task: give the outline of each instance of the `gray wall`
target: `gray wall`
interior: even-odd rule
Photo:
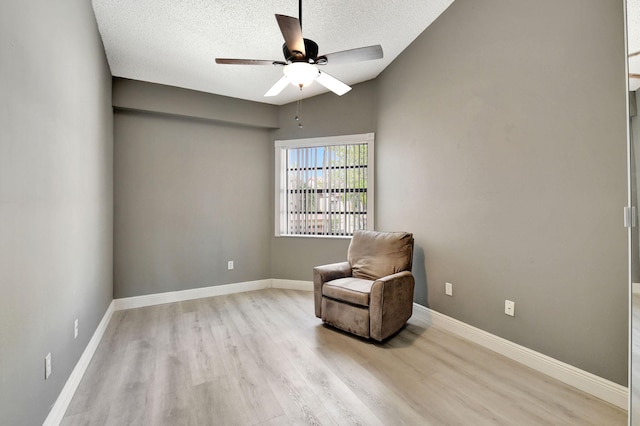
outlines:
[[[377,122],[363,125],[376,125],[376,230],[409,230],[416,235],[416,301],[447,315],[620,384],[627,382],[627,236],[622,224],[622,208],[626,203],[626,160],[624,55],[622,2],[591,0],[524,2],[458,0],[377,79]],[[344,258],[345,250],[322,241],[275,239],[272,248],[274,278],[310,279],[310,265],[329,259]],[[313,136],[334,134],[334,128],[353,124],[348,115],[336,117],[334,111],[344,100],[331,97],[313,116],[319,130]],[[516,301],[515,318],[503,313],[505,299]],[[454,283],[454,297],[444,296],[444,281]],[[292,269],[276,264],[286,258]]]
[[[114,78],[113,85],[113,106],[118,109],[151,112],[166,115],[170,115],[210,120],[215,122],[270,129],[278,127],[278,108],[274,106],[233,98],[164,85],[120,78]]]
[[[35,1],[5,0],[0,3],[0,191],[0,365],[0,425],[35,425],[43,422],[112,299],[112,136],[111,78],[89,1]],[[44,381],[44,356],[52,352],[52,376]],[[79,318],[79,338],[73,339],[73,322]]]
[[[620,214],[626,203],[626,158],[624,56],[622,2],[582,1],[504,2],[459,0],[388,69],[380,79],[378,137],[378,224],[383,228],[405,227],[416,232],[416,244],[425,250],[427,297],[419,301],[440,312],[613,381],[627,384],[627,237]],[[516,301],[516,318],[504,315],[504,299]],[[454,297],[444,296],[444,281],[454,283]],[[387,208],[403,204],[403,209]]]
[[[267,189],[273,174],[268,158],[272,146],[268,126],[277,124],[277,107],[145,83],[114,79],[114,104],[127,110],[118,109],[114,115],[115,149],[114,168],[115,177],[114,198],[115,206],[114,297],[119,298],[271,278],[269,247],[271,231],[271,217],[267,208],[272,197]],[[234,270],[227,270],[227,260],[234,260]],[[176,93],[163,96],[167,91]]]

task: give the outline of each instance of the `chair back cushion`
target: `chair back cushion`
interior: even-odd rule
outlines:
[[[373,280],[406,270],[411,272],[414,240],[412,233],[402,232],[383,232],[358,230],[354,232],[348,251],[348,260],[352,268],[352,277]]]

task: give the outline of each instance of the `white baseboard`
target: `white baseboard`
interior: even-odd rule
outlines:
[[[276,279],[261,280],[221,285],[177,291],[166,292],[139,296],[116,299],[114,300],[115,310],[122,310],[190,300],[257,290],[271,288],[290,289],[294,290],[313,291],[313,283],[308,281]]]
[[[222,285],[176,291],[116,299],[114,300],[115,306],[115,310],[120,310],[136,308],[203,298],[263,289],[272,288],[272,279],[261,280]]]
[[[104,334],[114,311],[114,301],[112,301],[106,311],[103,317],[73,370],[43,424],[45,426],[59,425],[75,393]]]
[[[414,312],[425,319],[431,325],[441,328],[503,355],[524,365],[547,375],[623,409],[627,410],[629,393],[628,388],[595,375],[497,336],[425,307],[414,303]]]
[[[313,282],[309,281],[294,280],[272,279],[272,288],[285,289],[297,290],[306,291],[313,291]]]

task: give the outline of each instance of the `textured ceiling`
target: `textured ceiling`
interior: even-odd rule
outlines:
[[[92,0],[93,6],[111,70],[114,76],[163,84],[255,101],[281,105],[300,99],[299,90],[290,84],[279,96],[265,99],[264,94],[282,75],[282,67],[268,66],[216,65],[215,57],[278,60],[283,60],[282,49],[283,40],[274,15],[281,14],[298,17],[298,2],[294,0]],[[451,4],[454,0],[354,0],[350,1],[327,0],[320,2],[302,1],[303,36],[317,42],[321,54],[378,44],[383,45],[384,59],[341,65],[326,65],[321,69],[350,85],[373,79]],[[319,84],[311,84],[303,93],[304,98],[328,91]]]
[[[628,44],[628,54],[640,52],[640,0],[627,0],[627,22]],[[629,58],[629,72],[640,75],[640,55],[636,55],[636,56]],[[634,91],[640,89],[640,78],[629,78],[629,90]]]
[[[275,13],[298,17],[298,2],[294,0],[145,0],[92,0],[93,6],[111,70],[114,76],[146,81],[250,100],[281,105],[301,98],[298,89],[289,85],[278,97],[264,98],[264,94],[282,75],[282,68],[273,66],[215,65],[215,57],[282,60],[282,37],[274,17]],[[454,0],[354,0],[350,1],[326,0],[322,2],[303,1],[303,35],[318,42],[321,54],[377,44],[383,45],[384,59],[343,65],[327,65],[321,69],[350,85],[375,78],[426,28],[451,4]],[[628,52],[640,52],[640,0],[627,0],[628,36]],[[301,94],[307,98],[328,91],[320,84],[313,84]],[[640,74],[640,54],[629,59],[629,73]],[[629,78],[630,90],[640,90],[640,79]]]

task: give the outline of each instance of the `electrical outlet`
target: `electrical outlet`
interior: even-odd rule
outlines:
[[[234,268],[234,261],[230,260],[232,261],[228,261],[228,270],[233,270]]]
[[[449,296],[453,296],[453,287],[452,283],[446,282],[445,285],[445,294]]]
[[[505,314],[510,316],[514,316],[515,314],[515,302],[509,300],[505,300]]]
[[[52,370],[51,355],[51,353],[48,353],[45,357],[45,380],[48,379],[51,374]]]
[[[74,339],[77,339],[79,333],[78,324],[78,319],[75,319],[74,324]]]

